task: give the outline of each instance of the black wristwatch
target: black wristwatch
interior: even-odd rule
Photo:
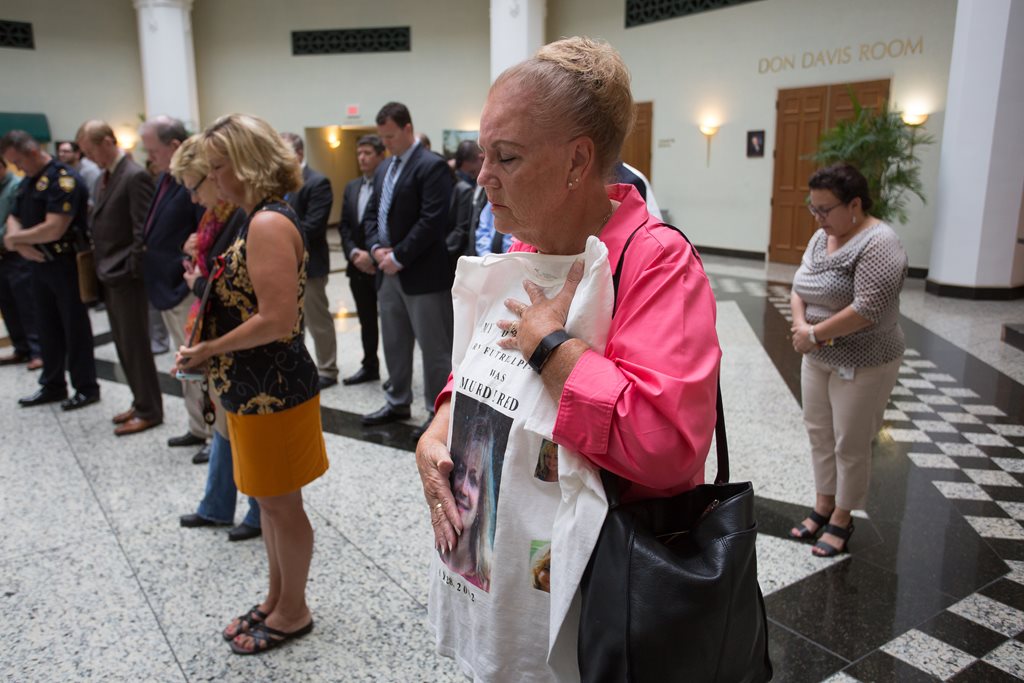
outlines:
[[[543,367],[555,350],[562,344],[573,338],[563,329],[548,334],[542,339],[531,356],[528,362],[531,368],[535,370],[537,373],[541,373]]]

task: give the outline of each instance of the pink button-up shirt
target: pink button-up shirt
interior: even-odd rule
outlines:
[[[673,495],[704,483],[704,466],[714,431],[717,380],[721,353],[715,328],[716,304],[701,262],[691,247],[679,234],[650,217],[644,201],[632,185],[613,185],[608,187],[608,198],[622,202],[599,236],[608,249],[613,270],[630,235],[642,225],[630,244],[621,272],[616,308],[604,353],[588,350],[580,358],[564,385],[553,435],[556,442],[633,483],[623,497],[624,501]],[[436,400],[438,406],[451,399],[451,380]],[[511,251],[537,251],[534,247],[516,242]]]

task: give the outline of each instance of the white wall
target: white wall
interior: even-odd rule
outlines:
[[[0,19],[32,22],[36,50],[0,48],[0,110],[10,112],[31,112],[47,114],[54,140],[71,139],[85,120],[95,118],[106,120],[115,130],[126,129],[134,132],[139,124],[138,116],[144,109],[135,9],[129,0],[47,0],[43,2],[30,2],[22,0],[0,0]]]
[[[205,126],[221,115],[239,111],[261,115],[278,129],[302,132],[304,128],[331,125],[373,125],[377,110],[388,101],[399,100],[410,107],[415,128],[430,135],[435,149],[440,150],[442,129],[476,130],[489,83],[489,30],[488,3],[484,0],[433,0],[429,2],[308,0],[285,2],[270,0],[197,0],[193,14],[201,121]],[[411,52],[291,56],[291,30],[381,27],[411,26]],[[345,115],[348,104],[360,104],[361,116],[352,120]]]
[[[924,128],[937,137],[937,144],[922,151],[925,194],[932,201],[925,207],[913,199],[907,226],[895,226],[906,246],[911,266],[928,267],[940,146],[956,4],[954,0],[764,0],[625,30],[623,0],[551,0],[548,11],[548,39],[580,34],[606,39],[621,52],[632,73],[634,97],[639,101],[654,101],[652,182],[659,203],[696,244],[760,252],[765,252],[769,242],[773,169],[771,152],[775,144],[775,100],[778,89],[891,78],[891,100],[901,108],[921,100],[931,114]],[[861,43],[923,38],[923,48],[920,54],[860,61]],[[831,51],[850,45],[849,63],[802,68],[803,52]],[[710,168],[705,166],[705,140],[696,127],[705,116],[719,117],[722,126],[712,143]],[[766,130],[766,156],[762,159],[745,158],[746,130]],[[795,68],[759,74],[760,59],[792,55]]]

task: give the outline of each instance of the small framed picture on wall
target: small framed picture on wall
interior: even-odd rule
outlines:
[[[747,131],[747,137],[746,156],[749,158],[759,158],[764,156],[765,136],[765,132],[761,130],[759,131]]]

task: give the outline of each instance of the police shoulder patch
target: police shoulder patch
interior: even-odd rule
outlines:
[[[38,180],[35,187],[37,191],[41,192],[46,190],[49,186],[49,180],[48,176],[42,175]]]
[[[72,192],[75,188],[76,184],[74,177],[67,175],[63,175],[59,178],[58,182],[60,189],[68,193]]]

